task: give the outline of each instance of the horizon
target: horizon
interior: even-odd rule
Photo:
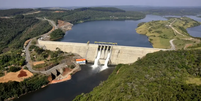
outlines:
[[[191,0],[193,1],[187,0],[170,0],[166,1],[158,0],[151,0],[153,1],[147,0],[132,0],[134,1],[128,0],[121,1],[119,0],[104,0],[100,1],[88,0],[82,1],[78,0],[72,1],[60,0],[54,1],[56,0],[41,0],[43,1],[37,0],[33,0],[35,1],[29,0],[20,0],[16,1],[10,0],[0,0],[0,8],[8,9],[17,8],[46,8],[67,7],[101,7],[108,6],[106,7],[123,6],[130,6],[153,7],[201,7],[201,0]]]
[[[153,8],[201,8],[201,6],[150,6],[136,5],[101,5],[97,6],[48,6],[34,7],[0,7],[0,9],[31,9],[46,8],[77,8],[92,7],[130,7],[128,6],[133,7],[141,7],[150,8],[148,7]]]

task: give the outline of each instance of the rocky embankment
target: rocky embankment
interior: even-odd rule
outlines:
[[[73,24],[71,24],[71,23],[60,20],[58,20],[58,25],[56,26],[64,31],[67,31],[72,29]]]

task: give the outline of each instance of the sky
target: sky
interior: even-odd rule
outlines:
[[[106,6],[123,5],[128,5],[145,6],[175,6],[173,7],[180,6],[200,6],[201,8],[201,0],[0,0],[0,8],[25,8],[42,7],[64,7],[81,6],[85,6],[83,7],[90,6]]]

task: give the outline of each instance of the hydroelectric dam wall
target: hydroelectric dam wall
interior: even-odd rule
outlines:
[[[58,48],[65,52],[70,52],[79,54],[82,57],[86,59],[87,59],[88,62],[94,62],[94,61],[96,58],[98,53],[98,49],[100,46],[104,46],[104,45],[95,44],[79,43],[65,42],[47,41],[38,40],[39,45],[46,49],[54,51]],[[135,47],[125,46],[113,45],[115,46],[111,46],[111,54],[109,62],[109,64],[113,64],[116,65],[121,63],[124,64],[129,64],[135,62],[138,58],[142,58],[144,56],[148,53],[151,53],[156,52],[162,50],[168,50],[166,49],[149,48],[139,47]],[[100,58],[99,63],[103,65],[105,60],[101,60]],[[109,46],[110,45],[105,45],[105,46]],[[101,56],[104,57],[106,56]]]

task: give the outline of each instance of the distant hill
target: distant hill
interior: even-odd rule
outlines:
[[[13,16],[19,14],[21,14],[29,12],[34,11],[34,9],[6,9],[4,10],[0,10],[0,16]]]
[[[128,11],[138,11],[142,12],[146,14],[162,15],[194,15],[201,14],[201,7],[159,7],[143,6],[114,6],[120,9],[122,9]]]

